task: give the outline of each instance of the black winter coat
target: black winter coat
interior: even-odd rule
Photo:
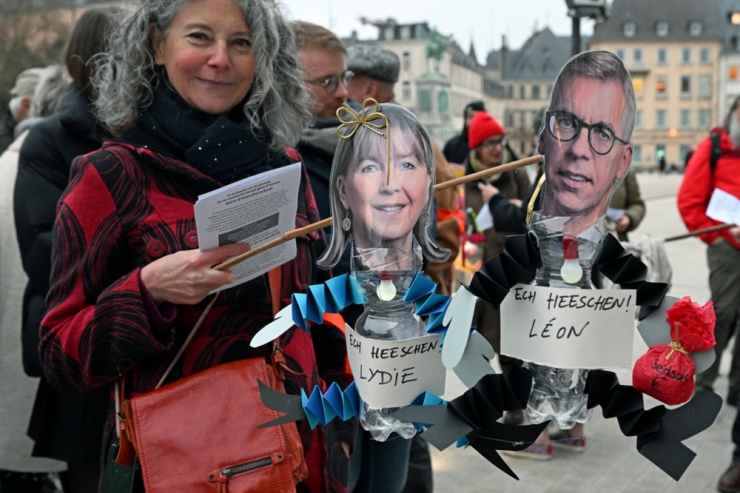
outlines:
[[[59,113],[44,120],[31,129],[21,149],[14,195],[14,211],[17,234],[24,270],[30,279],[24,293],[22,334],[24,370],[31,376],[43,376],[38,352],[40,323],[46,312],[45,298],[49,289],[49,279],[51,271],[52,229],[55,220],[57,203],[68,182],[71,163],[75,157],[97,150],[110,136],[95,120],[89,100],[71,84],[68,88]],[[74,463],[95,463],[99,460],[103,428],[107,415],[110,388],[105,387],[79,396],[70,396],[59,393],[41,377],[28,433],[36,441],[33,455],[53,458]]]

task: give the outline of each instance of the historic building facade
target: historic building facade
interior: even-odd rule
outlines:
[[[720,61],[723,50],[723,29],[718,1],[698,2],[691,0],[673,0],[669,8],[660,0],[613,0],[611,18],[596,26],[588,48],[609,50],[621,57],[632,77],[637,99],[636,127],[631,140],[634,146],[633,165],[654,168],[661,155],[665,155],[667,164],[682,166],[686,155],[722,117],[719,109]]]

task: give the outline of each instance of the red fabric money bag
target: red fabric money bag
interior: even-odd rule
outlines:
[[[716,319],[712,302],[708,302],[703,306],[691,301],[690,297],[684,297],[666,311],[672,342],[667,345],[658,345],[649,349],[647,353],[638,359],[633,370],[633,387],[638,390],[659,400],[667,405],[678,405],[689,400],[694,391],[695,365],[689,354],[709,350],[715,346],[714,329]]]

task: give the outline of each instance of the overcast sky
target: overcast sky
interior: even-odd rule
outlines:
[[[531,34],[535,25],[541,27],[548,26],[557,35],[571,35],[571,20],[567,15],[566,0],[363,0],[281,0],[288,10],[290,18],[309,21],[329,28],[341,37],[348,37],[355,29],[361,38],[375,38],[378,30],[371,26],[362,26],[359,19],[362,15],[373,20],[383,20],[393,16],[399,23],[427,22],[445,35],[452,34],[457,42],[467,51],[472,38],[480,63],[484,62],[487,51],[500,48],[501,36],[505,34],[510,48],[518,49]],[[587,35],[593,32],[593,21],[585,19],[581,21],[582,34]]]

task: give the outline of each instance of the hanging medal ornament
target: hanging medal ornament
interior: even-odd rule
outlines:
[[[575,284],[582,279],[583,271],[578,261],[578,239],[570,235],[565,235],[563,238],[563,255],[564,261],[560,272],[564,281],[569,284]]]

